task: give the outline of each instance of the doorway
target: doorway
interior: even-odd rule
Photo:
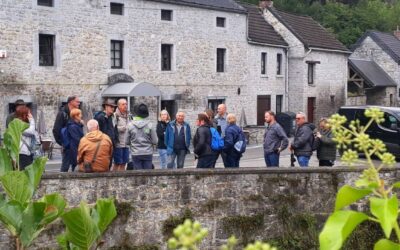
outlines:
[[[271,96],[269,95],[258,95],[257,98],[257,125],[259,126],[263,126],[265,123],[264,115],[266,111],[271,110]]]
[[[307,100],[307,112],[308,122],[313,123],[314,123],[315,106],[316,102],[316,98],[314,97],[309,97]]]

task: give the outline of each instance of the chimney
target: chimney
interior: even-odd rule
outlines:
[[[395,37],[398,37],[396,38],[400,40],[400,33],[399,26],[397,26],[397,31],[396,29],[393,33]]]
[[[273,1],[271,0],[260,0],[259,3],[259,8],[262,9],[266,9],[268,7],[273,7]]]

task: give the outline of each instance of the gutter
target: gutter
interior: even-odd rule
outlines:
[[[247,34],[248,43],[250,44],[257,45],[265,46],[274,47],[288,49],[289,47],[290,46],[281,45],[277,45],[265,43],[255,42],[251,40],[248,36]],[[248,33],[248,29],[247,27],[247,31]]]
[[[348,51],[339,50],[331,49],[326,49],[313,47],[309,47],[309,51],[314,50],[321,51],[332,52],[341,53],[348,54],[352,54],[352,52]]]

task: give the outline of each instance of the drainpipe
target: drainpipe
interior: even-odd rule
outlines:
[[[285,100],[286,111],[289,111],[289,83],[288,79],[289,73],[289,47],[288,47],[286,48],[285,49],[286,64],[285,71],[285,96],[286,102]]]

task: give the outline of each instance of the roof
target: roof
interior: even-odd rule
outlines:
[[[288,45],[285,41],[274,29],[264,18],[260,9],[255,5],[241,3],[241,5],[247,9],[248,13],[248,36],[249,42],[253,42],[271,45],[288,46]]]
[[[148,1],[153,1],[167,3],[179,5],[182,5],[194,7],[211,9],[225,11],[230,12],[234,12],[245,13],[246,11],[247,10],[233,0],[145,0]]]
[[[306,48],[318,48],[332,50],[342,51],[345,53],[351,53],[348,49],[329,32],[317,22],[310,17],[306,16],[297,15],[281,11],[273,7],[268,7],[268,10],[300,40],[304,44]]]
[[[377,64],[373,61],[366,60],[352,59],[350,57],[349,62],[350,66],[362,77],[363,77],[366,82],[370,85],[374,87],[396,87],[397,85],[395,81]]]
[[[105,89],[102,93],[102,97],[121,97],[142,96],[161,96],[161,93],[159,89],[152,84],[151,83],[143,82],[139,82],[135,83],[131,82],[130,83],[124,82],[120,83],[117,83],[112,85]]]
[[[375,31],[367,31],[358,40],[352,47],[353,52],[357,47],[359,47],[364,40],[368,37],[371,37],[385,52],[389,54],[396,63],[400,64],[400,40],[397,38],[392,34],[383,32]]]

